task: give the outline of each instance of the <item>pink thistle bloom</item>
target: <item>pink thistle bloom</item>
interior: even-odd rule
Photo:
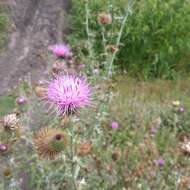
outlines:
[[[59,58],[69,58],[73,56],[71,55],[73,55],[69,46],[65,44],[59,44],[52,46],[50,49],[54,55],[58,57]]]
[[[91,90],[85,78],[80,77],[70,74],[66,74],[68,75],[58,76],[53,80],[49,83],[47,90],[47,100],[55,106],[57,107],[59,115],[70,114],[77,112],[80,108],[83,108],[90,105],[91,99]]]
[[[111,125],[112,129],[118,129],[119,128],[119,124],[118,123],[114,121],[114,123],[113,121]]]
[[[159,167],[163,167],[165,164],[165,160],[161,159],[159,159],[155,161],[156,163]]]

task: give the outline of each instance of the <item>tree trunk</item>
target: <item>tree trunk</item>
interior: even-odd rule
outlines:
[[[8,89],[12,87],[17,84],[19,79],[24,77],[30,73],[31,79],[33,81],[39,80],[43,73],[46,68],[48,60],[44,55],[44,52],[46,52],[48,46],[61,41],[64,33],[66,32],[67,26],[64,12],[68,9],[69,0],[8,0],[9,6],[11,11],[11,17],[15,26],[10,38],[6,54],[0,58],[0,95],[3,95],[7,93]]]

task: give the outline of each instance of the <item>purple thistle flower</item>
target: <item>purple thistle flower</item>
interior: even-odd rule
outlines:
[[[161,159],[157,159],[159,160],[156,160],[156,164],[160,167],[163,167],[165,164],[165,160]]]
[[[178,113],[184,113],[185,112],[185,108],[182,106],[180,106],[178,110]]]
[[[155,135],[157,132],[157,128],[151,128],[151,134]]]
[[[76,75],[66,74],[68,75],[59,76],[49,83],[47,90],[47,100],[58,108],[58,113],[59,115],[70,114],[77,112],[80,108],[83,108],[90,105],[91,99],[91,90],[85,78],[74,76]]]
[[[118,129],[119,128],[119,124],[118,123],[114,121],[114,123],[113,121],[111,125],[112,129]]]
[[[69,58],[73,56],[71,55],[73,55],[69,46],[65,44],[59,44],[52,46],[50,49],[54,55],[58,57],[59,58]]]
[[[16,101],[18,105],[23,105],[27,103],[27,99],[23,96],[19,97],[18,97]]]

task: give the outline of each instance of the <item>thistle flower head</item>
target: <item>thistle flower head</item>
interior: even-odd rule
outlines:
[[[111,124],[112,129],[118,129],[119,128],[119,124],[116,122],[114,120]]]
[[[91,94],[91,90],[85,79],[81,77],[76,76],[69,74],[61,76],[57,76],[57,78],[50,82],[47,88],[47,100],[51,103],[57,107],[59,115],[70,114],[77,112],[80,108],[83,108],[90,105]]]
[[[56,129],[48,128],[44,128],[37,132],[37,133],[34,138],[34,142],[38,153],[40,157],[52,160],[56,158],[61,151],[64,150],[67,142],[65,134],[60,130]]]
[[[56,57],[61,58],[68,58],[72,57],[72,53],[70,47],[68,45],[64,44],[58,44],[51,47],[52,54],[53,53]]]
[[[160,167],[163,167],[165,164],[165,160],[161,159],[157,159],[159,160],[156,160],[156,164]]]

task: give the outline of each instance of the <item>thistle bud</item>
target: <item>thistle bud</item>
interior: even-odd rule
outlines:
[[[23,96],[19,97],[18,97],[16,101],[17,104],[19,105],[23,105],[27,103],[27,99]]]
[[[59,62],[55,62],[53,65],[52,72],[55,74],[57,74],[65,70],[66,70],[66,62],[65,64],[62,60],[62,63],[61,61]]]
[[[10,146],[8,144],[0,143],[0,155],[4,155],[8,153],[10,149]]]
[[[41,86],[36,86],[35,88],[35,92],[36,96],[41,97],[45,97],[46,93],[46,88]]]

